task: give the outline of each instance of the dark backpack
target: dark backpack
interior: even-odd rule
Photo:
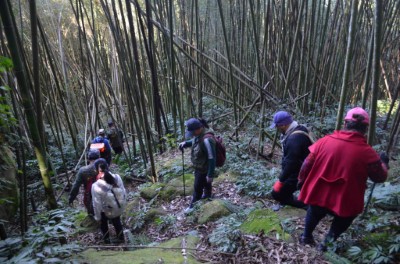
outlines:
[[[206,133],[203,138],[203,140],[207,138],[213,138],[216,143],[216,167],[222,167],[224,164],[226,160],[226,147],[225,147],[223,142],[223,138],[219,136],[215,136],[214,134],[210,133]]]

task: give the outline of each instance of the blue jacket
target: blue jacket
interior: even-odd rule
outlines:
[[[105,144],[106,152],[111,152],[111,147],[109,141],[105,138],[101,136],[97,136],[96,138],[92,140],[92,142],[93,144],[98,143],[103,143]]]

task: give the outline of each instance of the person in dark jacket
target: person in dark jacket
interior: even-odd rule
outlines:
[[[199,200],[203,198],[211,198],[212,192],[212,181],[215,176],[216,156],[216,143],[213,137],[208,136],[208,134],[214,134],[208,128],[206,121],[202,119],[190,118],[185,124],[187,129],[186,134],[186,138],[191,138],[190,140],[179,143],[179,149],[183,151],[184,148],[191,147],[191,160],[195,170],[194,173],[195,177],[193,197],[189,207],[185,211],[185,213],[190,213],[193,209],[194,204]]]
[[[304,231],[300,238],[300,244],[315,244],[312,233],[322,218],[328,214],[333,215],[333,221],[324,241],[319,246],[320,250],[325,251],[327,242],[335,240],[348,229],[355,217],[363,211],[364,205],[364,196],[366,188],[366,183],[368,178],[377,183],[384,182],[387,177],[389,159],[384,152],[379,156],[373,148],[367,144],[365,136],[369,123],[369,115],[364,109],[357,107],[348,111],[345,119],[344,130],[338,131],[319,140],[310,147],[310,153],[303,164],[299,176],[299,182],[302,186],[299,199],[309,206],[307,212]]]
[[[80,168],[78,172],[74,183],[70,193],[68,201],[72,207],[73,202],[78,194],[79,193],[79,189],[83,184],[84,188],[84,204],[86,208],[89,215],[93,215],[94,213],[92,203],[91,188],[92,184],[96,181],[97,172],[94,165],[95,161],[100,158],[100,152],[95,149],[91,149],[88,153],[89,164]]]
[[[281,205],[290,205],[299,208],[305,208],[305,204],[294,197],[293,193],[297,190],[298,176],[301,166],[303,162],[309,153],[308,147],[312,144],[307,128],[297,123],[287,111],[279,111],[274,116],[271,128],[276,127],[281,134],[281,138],[280,139],[283,150],[282,164],[281,162],[282,170],[279,179],[275,184],[272,193],[272,197],[282,204],[274,207],[273,210],[280,210]]]
[[[118,155],[122,153],[124,149],[123,146],[123,134],[121,130],[115,126],[114,122],[111,120],[109,120],[108,123],[108,129],[106,130],[107,138],[108,139],[111,146],[115,153],[116,154]]]
[[[98,134],[98,136],[94,139],[92,141],[93,144],[100,143],[104,143],[105,148],[104,151],[100,151],[100,157],[105,159],[106,160],[108,165],[112,164],[111,163],[111,147],[109,142],[105,137],[105,130],[103,129],[99,129]]]

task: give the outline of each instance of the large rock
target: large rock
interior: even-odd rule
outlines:
[[[129,201],[126,206],[125,211],[125,215],[128,215],[139,210],[140,210],[142,204],[141,202],[141,198],[139,197],[134,197],[133,200]]]
[[[146,212],[146,214],[144,218],[146,222],[151,222],[155,219],[161,216],[163,216],[167,215],[167,213],[164,209],[160,207],[161,208],[152,208]]]
[[[81,263],[96,263],[100,264],[104,263],[123,264],[143,264],[170,263],[179,264],[183,263],[192,264],[196,264],[201,263],[194,259],[193,255],[195,251],[189,249],[185,249],[187,259],[185,261],[185,257],[182,253],[182,245],[184,240],[186,245],[184,248],[196,248],[199,238],[192,236],[188,236],[186,237],[178,237],[157,245],[158,248],[153,248],[141,249],[133,251],[110,251],[90,249],[83,252],[80,255],[82,259]]]
[[[291,237],[289,234],[285,233],[281,226],[281,221],[277,213],[272,211],[268,209],[256,209],[250,213],[246,219],[240,227],[241,231],[248,234],[257,234],[262,231],[264,234],[277,236],[286,240],[290,239]]]
[[[161,183],[157,182],[159,183],[152,184],[151,186],[143,188],[140,191],[140,196],[145,199],[148,200],[150,200],[154,198],[160,191],[165,185],[166,184]]]
[[[201,206],[197,213],[198,217],[197,223],[202,224],[212,221],[215,221],[222,217],[226,216],[230,214],[238,211],[238,208],[229,202],[225,200],[222,200],[216,199]]]
[[[17,212],[19,203],[19,193],[17,177],[17,172],[15,164],[14,156],[11,150],[3,143],[0,147],[1,156],[0,154],[0,219],[7,220],[11,220]]]
[[[172,200],[178,196],[183,196],[184,194],[183,181],[183,177],[178,177],[180,178],[175,178],[169,181],[163,189],[161,190],[160,197],[165,200]],[[194,180],[194,176],[191,174],[185,174],[185,194],[190,196],[193,192]]]

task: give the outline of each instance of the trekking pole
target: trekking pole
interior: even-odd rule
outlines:
[[[371,186],[371,190],[368,197],[367,202],[365,206],[364,211],[362,217],[364,218],[368,210],[369,205],[371,201],[373,192],[376,185],[376,183],[373,183],[372,188]]]
[[[184,196],[186,196],[185,185],[185,178],[184,163],[184,150],[183,148],[181,149],[182,153],[182,168],[183,184]]]
[[[376,185],[376,183],[372,183],[374,184],[372,185],[371,190],[368,197],[367,202],[365,206],[364,211],[362,215],[362,218],[364,218],[368,210],[369,205],[371,201],[373,192]],[[388,148],[385,154],[388,155],[389,153],[390,148]]]

